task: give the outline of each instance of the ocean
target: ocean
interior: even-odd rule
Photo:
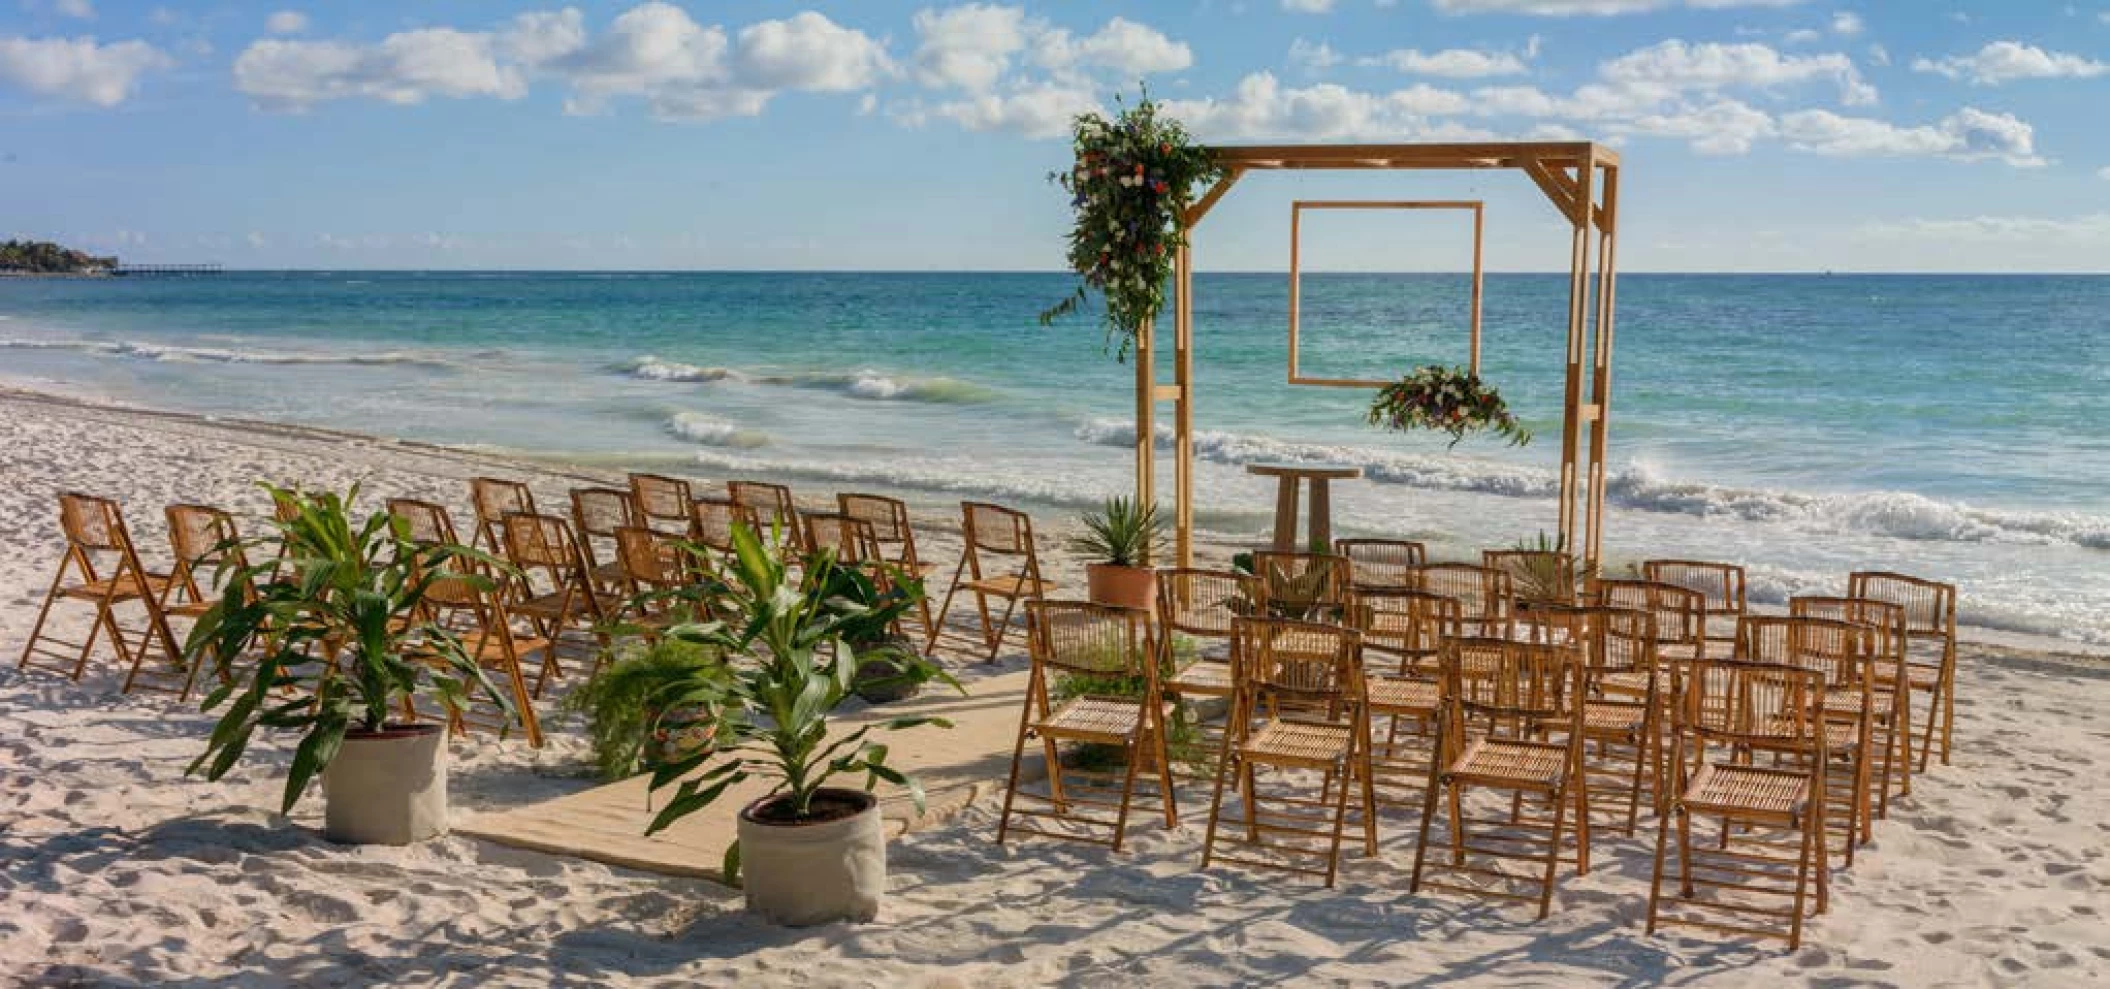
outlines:
[[[892,491],[933,509],[967,497],[1068,514],[1129,486],[1133,370],[1116,362],[1089,315],[1043,329],[1034,317],[1071,285],[1059,274],[295,272],[180,279],[0,279],[0,379],[16,385],[212,415],[293,422],[605,465],[779,478],[812,495],[850,488]],[[1852,568],[1896,569],[1957,582],[1966,623],[2110,647],[2110,276],[1631,275],[1620,277],[1606,554],[1613,563],[1653,556],[1731,559],[1749,566],[1754,600],[1778,604],[1794,593],[1840,593]],[[1256,460],[1309,459],[1362,464],[1368,479],[1336,485],[1336,530],[1424,538],[1440,556],[1514,544],[1554,529],[1565,275],[1493,274],[1486,281],[1483,371],[1540,436],[1528,446],[1379,432],[1362,421],[1370,392],[1285,384],[1287,281],[1275,274],[1200,274],[1196,284],[1198,512],[1203,528],[1255,539],[1266,529],[1273,491],[1241,466]],[[1462,275],[1309,274],[1304,287],[1303,371],[1313,375],[1383,379],[1424,363],[1464,363],[1467,283]]]

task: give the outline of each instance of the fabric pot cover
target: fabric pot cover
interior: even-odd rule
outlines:
[[[863,809],[847,818],[810,824],[773,824],[754,819],[756,811],[776,798],[766,798],[745,808],[738,817],[742,877],[748,908],[772,922],[789,926],[807,926],[840,920],[867,921],[876,918],[886,886],[885,837],[878,800],[870,794],[858,791],[825,789],[820,794],[857,802]]]
[[[325,838],[341,843],[403,845],[446,833],[448,815],[445,732],[443,726],[431,724],[392,725],[377,733],[349,732],[322,774],[325,797]]]

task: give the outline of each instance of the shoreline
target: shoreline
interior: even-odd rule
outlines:
[[[342,444],[383,454],[392,452],[441,465],[513,472],[588,484],[622,484],[625,470],[558,457],[539,457],[528,451],[468,447],[327,427],[163,409],[106,398],[46,390],[0,381],[0,403],[19,403],[64,414],[103,417],[134,426],[147,421],[188,435],[235,433],[245,441],[284,452],[310,452],[309,445]],[[2049,659],[2091,665],[2110,661],[2110,645],[1961,624],[1958,641],[2033,653]],[[1072,570],[1064,545],[1078,526],[1070,515],[1051,516],[1035,513],[1035,523],[1050,569]],[[1244,536],[1196,528],[1197,565],[1224,565],[1232,554],[1245,548]],[[917,531],[943,532],[956,539],[960,522],[956,514],[924,510],[910,506]],[[460,492],[453,492],[441,502],[455,507],[466,503]],[[1077,567],[1071,587],[1081,587],[1081,566]],[[808,504],[815,502],[814,491],[801,490]],[[813,489],[813,481],[800,479],[800,489]],[[701,480],[701,467],[684,471]],[[1779,610],[1763,605],[1753,605],[1754,611]],[[951,492],[922,492],[942,498]],[[755,474],[769,480],[769,471]]]

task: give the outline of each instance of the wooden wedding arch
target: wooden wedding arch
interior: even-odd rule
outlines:
[[[1178,565],[1193,565],[1193,367],[1194,333],[1192,240],[1194,228],[1247,172],[1263,170],[1417,170],[1516,169],[1525,173],[1569,223],[1571,234],[1564,411],[1561,438],[1559,533],[1565,545],[1589,562],[1600,559],[1614,323],[1617,196],[1620,159],[1615,151],[1591,142],[1497,142],[1450,144],[1241,146],[1212,148],[1227,174],[1184,212],[1189,244],[1175,251],[1174,380],[1168,385],[1156,382],[1154,326],[1146,321],[1136,337],[1136,495],[1141,504],[1156,503],[1155,412],[1162,401],[1174,403],[1175,524]],[[1475,296],[1472,350],[1478,364],[1478,211],[1475,203]],[[1370,382],[1300,378],[1292,364],[1289,383],[1369,387]],[[1593,239],[1596,277],[1592,279]]]

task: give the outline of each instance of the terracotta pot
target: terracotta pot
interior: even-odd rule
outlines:
[[[788,926],[808,926],[841,920],[866,921],[876,918],[886,887],[885,835],[877,797],[862,791],[821,789],[815,799],[849,804],[857,809],[843,817],[808,823],[780,823],[767,820],[769,810],[783,805],[784,797],[764,798],[741,810],[737,823],[742,878],[748,908],[772,922]]]
[[[1087,565],[1088,600],[1096,604],[1150,611],[1154,611],[1156,594],[1155,572],[1152,568],[1097,563]]]
[[[341,843],[403,845],[442,835],[448,830],[448,814],[445,728],[436,724],[388,725],[378,732],[350,731],[321,774],[325,797],[325,838]]]

